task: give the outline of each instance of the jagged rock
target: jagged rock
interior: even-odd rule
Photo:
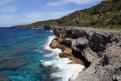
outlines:
[[[61,44],[69,47],[72,49],[73,57],[77,58],[83,61],[85,66],[88,67],[83,71],[81,72],[76,80],[73,81],[121,81],[121,30],[115,30],[105,29],[81,28],[55,28],[54,30],[54,34],[58,37],[56,38],[62,41],[57,41]]]
[[[61,43],[59,42],[64,43],[62,42],[63,40],[55,38],[52,42],[51,41],[50,47],[56,49],[54,48],[58,48],[62,50],[62,51],[63,52],[58,55],[62,58],[69,58],[71,61],[71,63],[76,64],[80,64],[84,65],[83,61],[82,61],[79,59],[74,57],[73,54],[72,49],[69,47],[62,44],[59,44]],[[69,43],[66,41],[65,41],[65,42]],[[66,45],[68,45],[67,43]],[[70,44],[71,44],[71,43],[70,42]]]
[[[77,39],[72,41],[71,47],[76,50],[82,50],[87,47],[88,47],[88,42],[89,42],[86,38],[82,37],[78,38]]]

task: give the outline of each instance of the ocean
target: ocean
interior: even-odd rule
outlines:
[[[78,73],[84,69],[84,66],[77,64],[67,64],[71,62],[69,59],[70,58],[59,58],[59,55],[57,54],[61,53],[61,50],[59,49],[51,49],[49,46],[49,45],[54,38],[55,37],[53,34],[52,30],[44,29],[20,29],[4,28],[0,28],[0,81],[68,81],[70,77],[72,79],[77,77]]]

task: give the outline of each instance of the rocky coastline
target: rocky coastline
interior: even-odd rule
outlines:
[[[59,38],[56,38],[51,42],[50,47],[54,49],[57,48],[61,49],[62,51],[63,52],[59,54],[59,57],[62,58],[69,58],[72,62],[70,63],[75,64],[79,64],[84,65],[83,61],[82,61],[79,59],[74,57],[72,51],[73,50],[69,47],[65,45],[60,43],[58,39]]]
[[[82,64],[85,65],[86,69],[83,70],[79,75],[75,81],[121,81],[121,30],[102,29],[90,28],[64,28],[60,27],[62,28],[54,28],[53,30],[56,37],[52,42],[50,45],[50,47],[54,48],[58,48],[62,50],[62,53],[58,55],[63,58],[70,58],[71,61],[72,59],[72,63]],[[69,80],[72,81],[74,80]]]

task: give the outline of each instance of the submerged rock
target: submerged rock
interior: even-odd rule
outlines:
[[[8,79],[8,77],[1,75],[0,76],[0,81],[12,81]]]
[[[0,70],[14,70],[19,68],[27,64],[27,60],[26,62],[25,58],[7,58],[3,60],[0,62]]]

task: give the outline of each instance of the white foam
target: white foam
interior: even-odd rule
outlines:
[[[48,30],[50,31],[46,31],[49,32],[53,32],[53,30]]]
[[[56,36],[49,36],[47,42],[44,46],[45,49],[48,50],[52,50],[49,45],[50,45],[50,44],[55,37]]]
[[[51,61],[48,62],[52,63],[50,64],[54,66],[52,67],[56,67],[59,68],[60,71],[55,73],[52,73],[52,76],[55,77],[61,77],[62,79],[62,81],[68,81],[70,79],[76,79],[77,75],[78,77],[79,72],[81,72],[84,68],[84,66],[79,64],[70,64],[71,60],[70,62],[69,58],[61,58],[63,59],[59,58],[57,58]]]
[[[56,36],[49,36],[47,44],[44,46],[46,50],[50,50],[53,52],[49,55],[54,57],[53,58],[53,59],[49,61],[43,62],[43,65],[46,66],[50,66],[50,65],[54,67],[55,68],[59,68],[59,71],[55,72],[54,72],[50,75],[53,77],[63,78],[62,79],[61,81],[69,81],[69,79],[76,79],[77,75],[78,77],[79,72],[81,72],[85,67],[83,65],[77,64],[70,64],[71,62],[72,61],[68,59],[70,58],[61,58],[59,57],[59,53],[61,53],[61,50],[59,49],[51,49],[49,46],[49,45],[55,37]]]

